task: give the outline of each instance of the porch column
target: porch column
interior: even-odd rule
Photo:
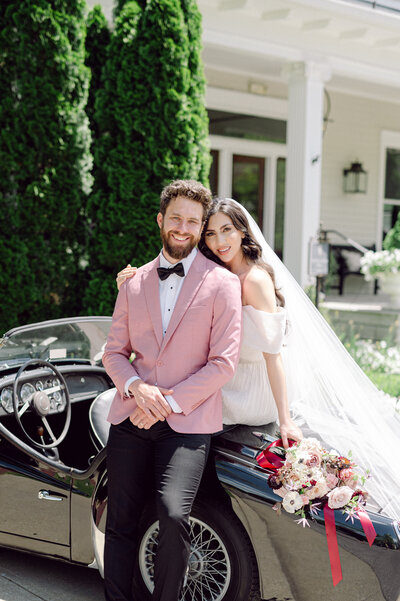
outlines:
[[[330,78],[330,70],[328,66],[310,62],[297,62],[289,65],[286,71],[288,78],[288,121],[287,144],[288,151],[286,171],[285,198],[284,247],[283,254],[285,265],[303,287],[311,282],[308,273],[308,253],[310,238],[315,237],[319,226],[320,208],[321,172],[323,118],[323,94],[324,82]]]

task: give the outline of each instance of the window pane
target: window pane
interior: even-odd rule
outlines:
[[[282,259],[283,253],[284,231],[285,187],[285,182],[286,158],[278,158],[277,162],[276,181],[276,193],[275,216],[275,226],[274,249],[277,255]]]
[[[234,155],[233,160],[232,194],[234,199],[241,203],[249,211],[260,227],[262,227],[262,216],[264,189],[264,168],[265,162],[263,158],[253,157],[249,157]]]
[[[209,130],[210,134],[246,139],[268,141],[280,143],[286,143],[286,122],[282,120],[263,118],[214,110],[208,110],[209,122]]]
[[[218,178],[219,156],[219,151],[215,150],[211,150],[212,161],[210,169],[209,178],[210,188],[213,195],[216,196],[218,195]]]
[[[400,150],[396,149],[386,148],[386,163],[385,186],[385,198],[389,199],[393,199],[400,200]]]

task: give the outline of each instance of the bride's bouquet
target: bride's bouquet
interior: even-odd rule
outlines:
[[[336,530],[334,510],[339,509],[348,514],[345,520],[359,518],[370,547],[373,543],[376,535],[372,522],[364,508],[368,494],[364,487],[369,472],[364,473],[350,458],[341,455],[335,450],[327,451],[315,438],[306,438],[298,442],[291,441],[288,449],[284,449],[280,440],[275,441],[257,455],[256,460],[260,466],[273,471],[268,480],[269,486],[282,498],[282,502],[276,504],[274,508],[280,513],[281,507],[286,511],[299,516],[297,523],[310,527],[307,517],[315,517],[322,509],[324,516],[333,583],[335,587],[342,578]]]
[[[363,474],[359,467],[349,458],[341,455],[335,450],[328,451],[324,449],[318,440],[313,438],[306,438],[298,443],[294,443],[290,448],[286,450],[279,446],[269,447],[269,451],[284,457],[283,464],[268,478],[268,483],[277,495],[281,496],[283,501],[275,508],[279,510],[281,505],[285,511],[299,515],[298,523],[309,526],[306,515],[313,516],[326,505],[331,509],[341,509],[348,514],[348,519],[354,519],[360,507],[364,506],[368,495],[364,487],[368,474]]]

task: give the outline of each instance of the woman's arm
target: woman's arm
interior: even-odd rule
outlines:
[[[277,408],[280,427],[281,437],[285,448],[288,448],[288,437],[297,441],[303,438],[301,430],[293,421],[290,416],[289,407],[287,396],[286,380],[281,354],[271,354],[263,353],[266,363],[268,375],[272,391]]]
[[[135,275],[137,270],[137,267],[132,267],[129,263],[126,268],[125,268],[117,274],[116,281],[118,289],[119,290],[121,285],[125,282],[125,280]]]
[[[296,440],[301,440],[303,436],[301,430],[293,421],[290,416],[285,374],[281,354],[275,354],[263,353],[266,363],[267,372],[273,395],[277,408],[281,435],[284,447],[288,448],[288,438]],[[270,313],[274,313],[278,310],[276,302],[275,291],[273,283],[268,273],[262,269],[253,267],[247,275],[243,283],[243,304],[252,306],[256,309]]]

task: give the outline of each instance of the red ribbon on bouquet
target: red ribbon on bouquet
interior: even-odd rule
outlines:
[[[333,584],[335,587],[342,579],[342,574],[336,530],[334,510],[329,507],[327,503],[323,507],[328,548]],[[256,460],[259,465],[264,468],[276,471],[283,465],[285,460],[280,456],[270,450],[276,447],[282,447],[283,443],[280,438],[269,445],[256,456]],[[371,547],[376,537],[376,532],[372,523],[366,511],[362,508],[358,508],[357,513],[368,542]],[[289,439],[289,446],[295,445],[295,441]]]
[[[277,439],[277,440],[268,445],[267,447],[256,456],[256,460],[260,466],[266,469],[271,469],[275,471],[281,467],[284,463],[284,461],[286,460],[269,449],[277,447],[283,447],[283,442],[281,439]],[[289,439],[289,447],[297,443],[293,440]]]
[[[360,520],[362,527],[370,547],[372,545],[377,535],[373,525],[367,513],[362,507],[357,510],[357,514]]]
[[[342,579],[342,573],[339,552],[335,522],[335,517],[334,510],[330,508],[326,503],[323,509],[324,513],[325,525],[331,570],[333,582],[333,586],[336,586]]]
[[[342,575],[336,531],[334,510],[329,507],[327,503],[324,506],[324,512],[325,524],[328,548],[333,584],[335,587],[342,579]],[[373,543],[376,536],[376,532],[367,512],[362,508],[357,509],[357,514],[360,520],[362,527],[370,547]]]

